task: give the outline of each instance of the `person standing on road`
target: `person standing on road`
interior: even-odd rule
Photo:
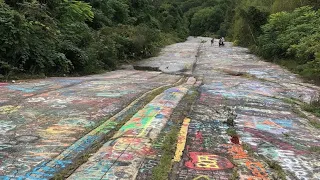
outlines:
[[[219,39],[219,47],[221,46],[225,46],[224,45],[222,37]]]

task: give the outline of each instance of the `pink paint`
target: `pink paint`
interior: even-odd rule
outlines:
[[[296,148],[292,145],[274,137],[270,134],[266,132],[262,132],[258,130],[250,128],[244,128],[244,131],[251,133],[253,136],[261,139],[265,141],[275,145],[282,150],[290,150],[296,153],[297,154],[305,154],[308,152],[304,151],[295,149]]]
[[[8,83],[0,83],[0,87],[8,85]]]
[[[199,131],[197,131],[196,134],[196,140],[200,141],[201,144],[203,141],[203,136],[201,132]]]

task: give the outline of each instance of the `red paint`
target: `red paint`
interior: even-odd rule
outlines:
[[[211,154],[204,152],[190,152],[189,154],[190,160],[185,163],[185,166],[191,169],[199,170],[203,170],[207,171],[229,169],[234,167],[232,163],[227,159],[223,157],[217,155]]]
[[[233,144],[240,144],[240,141],[238,136],[232,136],[231,139],[230,139]]]
[[[197,131],[196,134],[196,140],[200,141],[201,145],[203,141],[203,136],[201,132],[199,131]]]
[[[200,151],[204,150],[203,149],[202,145],[203,141],[203,137],[201,132],[199,131],[197,131],[196,134],[196,141],[194,142],[197,146],[198,144],[199,150]]]

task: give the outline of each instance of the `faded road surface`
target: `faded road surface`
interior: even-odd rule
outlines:
[[[98,75],[75,78],[52,78],[12,84],[0,83],[0,179],[49,179],[53,177],[60,179],[154,179],[165,161],[174,164],[167,174],[169,179],[241,179],[245,180],[288,179],[320,179],[320,157],[319,153],[320,143],[320,131],[313,124],[319,124],[319,119],[301,109],[300,105],[318,97],[319,87],[302,82],[298,77],[276,65],[259,60],[256,56],[249,54],[245,48],[233,47],[227,43],[225,47],[211,46],[209,38],[190,38],[185,42],[166,47],[158,57],[145,60],[135,65],[138,70],[120,70]],[[166,152],[169,142],[175,153]],[[174,133],[178,137],[173,144],[170,139]],[[141,71],[145,69],[158,71]]]

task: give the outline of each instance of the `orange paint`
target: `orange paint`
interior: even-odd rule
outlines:
[[[266,120],[261,123],[263,124],[275,127],[279,128],[283,128],[283,127],[277,124],[272,121],[268,120]]]
[[[246,161],[246,166],[251,172],[255,178],[253,179],[259,178],[265,180],[269,179],[268,178],[266,171],[263,166],[260,162],[253,162],[249,160]]]
[[[243,150],[242,146],[237,144],[227,144],[228,152],[234,159],[244,159],[248,158],[248,157],[247,153]]]
[[[240,160],[238,159],[246,160],[245,163],[246,168],[251,172],[251,175],[247,176],[240,176],[240,179],[251,180],[269,180],[268,175],[262,163],[250,160],[247,153],[244,150],[242,146],[243,145],[233,144],[225,144],[224,147],[227,147],[228,151],[228,155],[229,154],[234,158],[232,159]]]

